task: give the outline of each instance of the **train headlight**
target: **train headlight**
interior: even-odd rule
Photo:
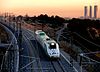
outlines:
[[[51,45],[54,45],[54,43],[51,43]]]

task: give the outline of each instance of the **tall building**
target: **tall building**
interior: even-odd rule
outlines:
[[[87,6],[84,6],[84,18],[87,18],[87,13],[88,11]]]
[[[94,8],[94,18],[97,18],[97,5],[95,5]]]
[[[90,6],[89,17],[92,18],[92,6]]]

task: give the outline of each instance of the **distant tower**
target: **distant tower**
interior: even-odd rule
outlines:
[[[92,18],[92,6],[90,6],[89,17]]]
[[[94,8],[94,18],[97,18],[97,5],[95,5]]]
[[[87,13],[88,9],[87,11],[87,6],[84,6],[84,18],[87,18]]]

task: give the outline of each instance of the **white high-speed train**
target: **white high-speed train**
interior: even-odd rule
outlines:
[[[51,58],[59,58],[60,56],[60,52],[58,43],[46,35],[46,33],[41,30],[36,30],[35,32],[37,41],[40,43],[43,48],[43,49],[48,57]]]

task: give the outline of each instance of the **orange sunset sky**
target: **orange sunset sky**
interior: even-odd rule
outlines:
[[[84,6],[88,6],[89,7],[90,5],[95,6],[93,5],[98,5],[98,17],[100,17],[100,9],[99,4],[100,6],[100,0],[0,0],[0,13],[8,12],[11,13],[18,15],[21,14],[19,15],[23,15],[27,14],[31,16],[37,15],[35,16],[42,14],[48,14],[49,16],[54,15],[58,15],[64,17],[79,17],[84,15]]]

